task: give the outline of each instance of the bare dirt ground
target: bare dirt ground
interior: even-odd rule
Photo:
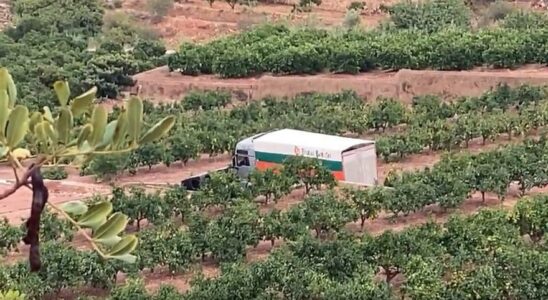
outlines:
[[[197,161],[191,161],[185,167],[178,163],[174,164],[169,168],[162,165],[156,166],[151,169],[143,168],[135,176],[127,175],[120,176],[115,182],[116,185],[137,185],[178,184],[183,179],[199,173],[204,172],[225,166],[229,163],[229,157],[225,155],[214,158],[204,158]],[[57,204],[69,201],[85,199],[98,194],[109,194],[111,190],[111,183],[99,183],[91,176],[79,176],[77,170],[69,171],[69,176],[66,180],[60,181],[45,180],[50,194],[49,199],[52,203]],[[32,193],[29,189],[21,188],[7,199],[0,201],[0,217],[7,217],[12,223],[19,223],[24,218],[28,218],[30,211],[30,205]],[[12,169],[6,166],[0,166],[0,193],[9,188],[13,183],[14,176]]]
[[[387,97],[393,97],[405,102],[410,102],[413,97],[419,95],[432,94],[441,96],[445,98],[452,98],[460,96],[477,96],[500,83],[506,83],[512,86],[523,84],[544,85],[548,84],[548,67],[537,65],[530,65],[514,70],[503,69],[499,70],[449,71],[410,70],[405,69],[397,72],[373,72],[356,75],[332,74],[325,74],[302,76],[279,76],[265,75],[258,77],[239,79],[221,79],[213,75],[193,76],[185,76],[175,72],[169,72],[168,67],[162,67],[135,75],[134,78],[141,87],[140,96],[159,102],[178,101],[186,94],[193,90],[209,90],[224,89],[231,92],[235,100],[246,101],[261,99],[267,96],[282,97],[292,97],[302,93],[316,92],[325,93],[334,93],[346,90],[352,90],[362,97],[368,100],[373,100],[380,96]]]
[[[258,3],[252,6],[237,5],[233,11],[225,1],[218,0],[210,7],[207,1],[200,0],[177,1],[168,15],[158,22],[150,22],[151,26],[155,29],[171,48],[175,48],[183,41],[203,41],[216,37],[237,32],[252,25],[267,22],[285,22],[295,24],[310,24],[324,26],[338,26],[342,24],[348,5],[353,1],[349,0],[324,0],[319,7],[313,7],[311,12],[292,13],[293,5],[299,2],[295,0],[275,1],[271,4]],[[381,4],[391,4],[394,0],[374,0],[366,2],[368,7],[360,17],[362,26],[375,26],[385,17],[378,9]],[[122,10],[134,15],[141,15],[146,14],[146,0],[130,0],[124,2]]]
[[[269,2],[248,1],[253,5],[237,5],[233,11],[224,0],[217,0],[210,6],[208,2],[203,0],[176,0],[174,6],[167,15],[160,20],[152,20],[146,6],[146,0],[125,0],[120,10],[138,18],[140,22],[144,22],[156,31],[169,48],[176,49],[182,41],[206,41],[217,37],[235,33],[246,29],[253,25],[268,22],[279,22],[297,25],[307,25],[337,27],[342,26],[349,5],[356,0],[323,0],[320,6],[313,6],[309,12],[293,12],[293,7],[300,1],[296,0],[273,0]],[[359,26],[366,27],[374,27],[387,18],[387,15],[380,10],[381,5],[391,5],[399,0],[371,0],[366,2],[366,8],[361,12]],[[545,0],[536,0],[534,1],[517,1],[509,2],[513,7],[546,11]]]

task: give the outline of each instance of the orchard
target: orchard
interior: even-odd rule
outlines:
[[[244,29],[241,15],[286,9],[290,20],[330,11],[331,1],[304,0],[284,6],[275,1],[223,1],[200,2],[143,0],[150,14],[141,13],[136,2],[87,0],[11,0],[12,21],[0,32],[0,162],[13,176],[0,191],[0,203],[27,191],[25,215],[19,224],[0,214],[0,300],[39,299],[183,300],[268,299],[453,300],[494,299],[548,299],[547,281],[548,179],[548,95],[546,87],[526,84],[498,84],[476,96],[449,98],[436,95],[414,95],[410,103],[394,98],[363,99],[351,89],[330,93],[308,93],[289,98],[268,97],[247,102],[237,101],[226,89],[188,90],[185,96],[165,102],[131,96],[121,100],[123,90],[136,84],[131,76],[167,64],[168,69],[199,81],[228,78],[247,84],[250,76],[381,73],[404,69],[455,70],[517,68],[530,64],[547,64],[548,20],[544,14],[522,10],[502,10],[504,3],[486,4],[485,16],[475,1],[442,0],[390,3],[377,8],[366,2],[344,3],[350,12],[342,24],[375,19],[372,8],[382,12],[383,22],[373,28],[341,25],[336,28],[269,23]],[[277,170],[253,171],[245,181],[229,171],[215,173],[196,191],[187,191],[178,184],[150,185],[137,181],[171,172],[190,170],[209,158],[227,162],[237,142],[256,133],[285,128],[375,140],[381,183],[368,189],[336,181],[320,160],[300,156],[285,160]],[[205,11],[215,16],[215,30],[225,17],[237,19],[238,33],[200,42],[188,35],[174,54],[167,56],[165,43],[174,28],[187,34],[177,15],[189,11],[198,16]],[[83,185],[89,174],[96,178],[85,183],[98,188],[95,196],[84,199],[55,199],[64,192],[54,183]],[[204,32],[210,29],[204,17],[199,26]],[[108,186],[109,194],[97,192]]]

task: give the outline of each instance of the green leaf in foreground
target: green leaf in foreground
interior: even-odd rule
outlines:
[[[11,112],[8,119],[7,129],[6,132],[7,146],[11,148],[15,148],[23,139],[27,133],[29,124],[29,112],[27,107],[21,105],[17,105]]]
[[[78,220],[78,224],[83,227],[91,228],[95,230],[96,229],[106,222],[108,216],[112,211],[112,203],[105,201],[106,202],[101,202],[94,205],[90,207],[86,213]]]
[[[67,202],[60,205],[60,208],[65,212],[72,215],[81,215],[85,214],[88,210],[88,206],[84,203],[81,201],[69,201],[71,202]]]
[[[120,233],[124,231],[128,222],[128,217],[120,212],[116,212],[118,213],[113,214],[110,218],[95,231],[93,236],[94,240],[100,241],[103,239],[111,239],[116,236]]]
[[[157,140],[168,133],[175,123],[175,117],[173,116],[170,116],[166,117],[160,121],[147,131],[145,135],[140,139],[139,144],[144,144],[152,142]]]
[[[114,258],[127,255],[131,253],[136,248],[138,244],[138,240],[136,236],[134,235],[126,235],[115,245],[112,248],[108,253],[107,256],[110,257]]]
[[[131,98],[127,103],[127,108],[128,132],[130,140],[134,143],[138,141],[140,134],[143,121],[143,104],[141,100],[137,98]]]

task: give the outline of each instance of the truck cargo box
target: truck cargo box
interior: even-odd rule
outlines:
[[[255,154],[255,160],[256,168],[260,170],[278,166],[289,156],[296,156],[300,155],[320,159],[323,165],[329,169],[337,180],[362,185],[375,185],[377,182],[377,174],[375,142],[371,140],[367,140],[335,136],[290,129],[283,129],[264,134],[253,139],[253,146]]]

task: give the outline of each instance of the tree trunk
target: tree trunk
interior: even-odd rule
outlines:
[[[524,197],[522,196],[524,196],[526,192],[525,182],[523,179],[520,183],[520,196]]]
[[[49,197],[49,192],[43,181],[43,179],[39,165],[37,167],[33,164],[29,166],[30,177],[32,185],[32,200],[30,218],[25,222],[27,232],[24,238],[22,239],[25,244],[30,245],[29,257],[30,269],[31,272],[36,272],[40,270],[42,265],[40,257],[39,241],[40,227],[40,219],[45,206]],[[28,177],[21,179],[24,180],[28,180]]]
[[[305,188],[305,194],[309,194],[310,190],[310,185],[307,183],[304,184]]]
[[[390,267],[383,267],[384,271],[385,271],[386,279],[386,283],[389,284],[390,284],[393,279],[399,274],[399,271],[394,271],[390,270]]]

